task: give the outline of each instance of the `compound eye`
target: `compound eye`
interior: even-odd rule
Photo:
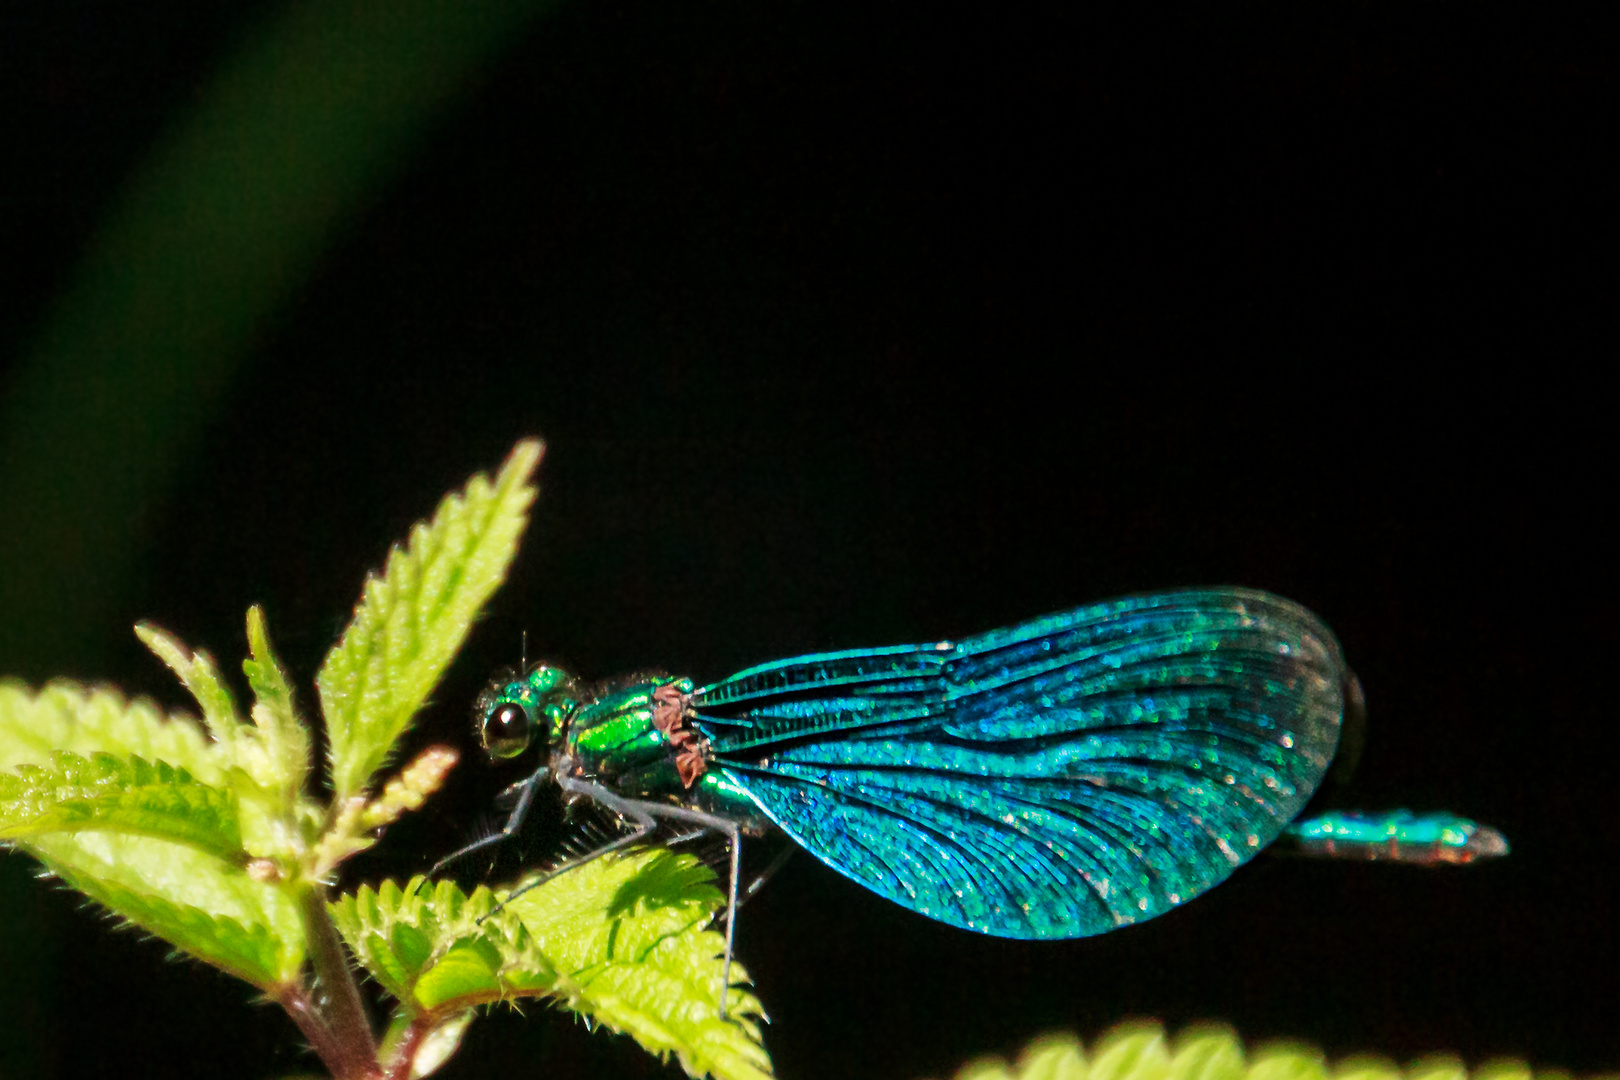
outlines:
[[[491,757],[504,759],[518,756],[529,746],[533,733],[533,726],[529,715],[521,705],[511,702],[504,702],[493,708],[484,719],[481,733],[484,746]]]

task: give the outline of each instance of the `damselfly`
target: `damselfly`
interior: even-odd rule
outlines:
[[[1157,916],[1207,890],[1287,832],[1302,850],[1453,862],[1507,851],[1499,833],[1456,817],[1345,816],[1294,823],[1335,756],[1348,697],[1358,692],[1332,633],[1315,615],[1292,601],[1253,589],[1221,587],[1142,595],[1091,605],[956,641],[823,653],[762,664],[700,688],[690,679],[649,672],[590,685],[546,663],[498,675],[476,702],[474,721],[490,756],[510,759],[538,744],[545,760],[514,789],[516,804],[503,829],[452,854],[436,868],[515,833],[544,783],[555,783],[569,803],[588,801],[618,817],[624,834],[553,869],[552,875],[649,837],[660,822],[728,838],[731,870],[726,937],[727,986],[737,902],[741,838],[779,829],[823,863],[899,905],[958,927],[1013,939],[1068,938],[1097,934]]]

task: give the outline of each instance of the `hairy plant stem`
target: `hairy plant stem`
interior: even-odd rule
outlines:
[[[365,1061],[346,1046],[338,1041],[311,1003],[305,987],[295,984],[284,988],[277,994],[277,1000],[299,1028],[313,1049],[337,1080],[375,1080],[378,1076],[374,1063]]]
[[[313,1009],[312,1019],[322,1028],[333,1057],[312,1037],[312,1045],[339,1080],[371,1080],[381,1076],[377,1061],[377,1045],[356,983],[353,978],[346,953],[327,911],[324,889],[314,883],[298,890],[307,948],[319,995],[313,1002],[301,994],[304,1005]],[[305,1027],[295,1012],[293,1019]]]

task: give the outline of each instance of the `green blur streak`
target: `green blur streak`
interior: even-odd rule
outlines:
[[[308,0],[290,4],[244,39],[203,94],[131,179],[70,286],[51,310],[0,401],[0,672],[39,681],[64,669],[93,670],[141,552],[140,537],[170,491],[181,456],[225,395],[232,375],[273,313],[310,273],[337,227],[398,169],[413,142],[488,60],[556,0],[392,0]],[[19,857],[0,860],[0,1077],[52,1075],[53,941],[41,928],[40,889]]]

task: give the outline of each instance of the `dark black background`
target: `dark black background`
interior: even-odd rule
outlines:
[[[149,525],[147,558],[117,626],[148,617],[225,658],[240,653],[242,609],[263,602],[278,646],[306,687],[371,569],[443,493],[532,433],[548,439],[540,503],[517,566],[412,739],[470,744],[466,707],[490,668],[515,661],[519,641],[590,676],[656,666],[707,680],[779,655],[960,635],[1119,593],[1198,583],[1248,583],[1302,600],[1335,627],[1370,696],[1370,742],[1349,796],[1367,806],[1449,807],[1501,826],[1516,847],[1505,863],[1451,872],[1261,859],[1182,911],[1099,939],[1040,944],[984,939],[912,916],[800,857],[742,913],[737,947],[773,1017],[766,1038],[782,1078],[933,1076],[1056,1027],[1092,1035],[1125,1016],[1229,1020],[1246,1038],[1294,1037],[1343,1053],[1518,1055],[1541,1067],[1614,1068],[1613,569],[1612,395],[1574,372],[1612,352],[1598,295],[1614,259],[1606,210],[1609,77],[1588,9],[1554,4],[866,5],[576,2],[538,26],[434,133],[409,172],[352,221],[245,367]],[[10,356],[67,276],[118,182],[259,8],[165,4],[34,6],[3,47],[13,87],[4,322]],[[105,935],[67,893],[52,893],[41,918],[62,949],[38,1005],[59,1075],[267,1076],[301,1067],[292,1025],[237,984],[131,934]],[[478,1022],[446,1076],[676,1076],[628,1043],[539,1007]],[[448,789],[357,872],[409,874],[465,838],[503,781],[469,758]],[[83,677],[103,677],[179,706],[180,692],[132,638],[120,637]]]

